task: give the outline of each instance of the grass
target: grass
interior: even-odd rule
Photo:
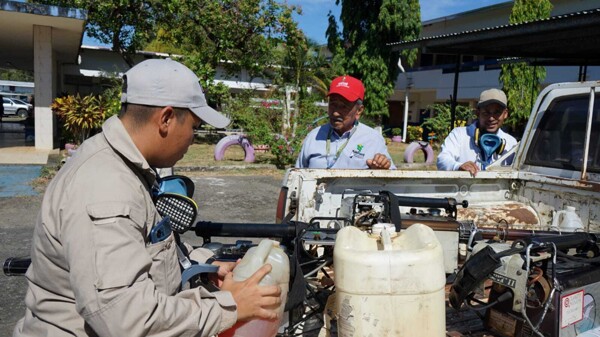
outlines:
[[[273,155],[269,153],[255,153],[255,162],[252,163],[244,162],[245,153],[240,146],[235,146],[229,147],[225,153],[224,160],[218,161],[214,160],[214,154],[215,144],[201,143],[195,143],[189,147],[188,151],[184,157],[176,164],[175,171],[190,176],[197,176],[214,175],[214,172],[218,170],[218,175],[222,176],[231,175],[267,175],[279,178],[282,178],[285,171],[276,168],[271,162]],[[407,170],[436,170],[435,164],[431,165],[424,165],[425,155],[419,150],[414,157],[414,164],[404,164],[404,151],[409,144],[393,142],[389,142],[387,146],[390,154],[398,169]],[[57,155],[50,159],[47,165],[43,167],[41,176],[33,181],[32,184],[38,190],[43,191],[49,182],[60,168],[63,155]],[[434,149],[435,156],[437,156],[438,151]]]
[[[391,157],[393,161],[396,165],[400,164],[404,162],[404,153],[408,145],[408,144],[404,143],[394,142],[389,142],[387,146]],[[413,158],[415,163],[424,163],[425,159],[424,154],[419,150]]]
[[[45,189],[49,183],[56,174],[62,165],[61,161],[64,155],[61,154],[50,154],[46,165],[42,167],[39,177],[35,179],[30,183],[38,192],[43,193]]]
[[[255,153],[255,162],[251,163],[244,162],[245,153],[240,146],[233,146],[228,148],[222,161],[215,161],[214,154],[215,144],[195,143],[189,147],[188,151],[175,167],[176,174],[181,174],[192,177],[197,176],[212,176],[217,170],[219,176],[270,176],[282,180],[285,170],[277,169],[271,162],[273,155],[269,153]],[[424,165],[425,158],[422,152],[418,151],[414,157],[415,164],[403,164],[404,151],[409,144],[393,142],[387,144],[390,155],[399,170],[436,170],[435,164],[431,165]],[[59,154],[50,156],[48,162],[42,169],[40,177],[33,180],[31,184],[38,192],[43,193],[51,180],[62,166],[62,160],[65,155],[64,150]],[[434,149],[436,157],[438,152]]]
[[[251,165],[256,166],[262,164],[261,166],[270,165],[273,157],[270,153],[255,153],[255,159],[254,163],[248,163],[244,162],[245,154],[241,146],[232,146],[227,149],[225,153],[224,160],[218,161],[214,160],[214,154],[215,144],[194,144],[190,146],[185,156],[177,164],[177,166],[230,166]]]
[[[200,171],[210,171],[215,167],[233,167],[226,171],[232,174],[252,174],[257,172],[266,173],[272,171],[282,171],[275,168],[271,161],[273,157],[270,153],[255,153],[255,163],[250,163],[244,162],[244,158],[245,154],[241,146],[232,146],[227,149],[224,160],[215,162],[214,155],[215,144],[197,143],[191,146],[183,159],[178,162],[176,168],[184,169],[192,167],[199,167],[206,168]],[[404,161],[404,151],[409,144],[393,142],[388,143],[388,150],[394,162],[399,168],[412,170],[419,169],[435,170],[435,165],[420,165],[425,163],[425,156],[421,151],[417,151],[414,157],[414,163],[417,165],[403,165]],[[437,151],[433,151],[437,156]],[[224,170],[220,170],[220,174]]]

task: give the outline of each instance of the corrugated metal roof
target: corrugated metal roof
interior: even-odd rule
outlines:
[[[422,38],[409,41],[403,41],[387,44],[397,50],[402,50],[416,48],[421,48],[424,53],[436,53],[478,55],[505,57],[520,57],[549,60],[561,59],[563,63],[576,64],[600,64],[600,8],[566,14],[524,23],[496,26],[450,34]]]

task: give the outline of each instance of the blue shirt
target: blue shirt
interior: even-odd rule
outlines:
[[[445,139],[440,153],[437,159],[437,166],[438,170],[454,171],[459,169],[462,164],[469,161],[474,162],[482,170],[484,166],[480,148],[475,142],[473,132],[476,125],[471,124],[469,127],[459,127],[454,129]],[[495,161],[500,156],[504,154],[514,147],[517,143],[516,139],[500,129],[496,133],[500,138],[505,140],[505,146],[504,151],[499,155],[495,153],[487,164],[488,165]],[[514,155],[506,159],[501,165],[511,165]]]
[[[380,133],[362,123],[358,123],[353,129],[346,132],[340,136],[333,130],[330,124],[323,125],[310,132],[305,139],[300,153],[296,162],[296,168],[321,168],[344,169],[368,169],[367,159],[371,159],[378,153],[383,154],[390,159],[391,163],[390,169],[396,169],[388,152],[384,139]],[[327,139],[330,138],[329,154],[327,152]],[[336,155],[341,148],[342,149],[337,160]]]

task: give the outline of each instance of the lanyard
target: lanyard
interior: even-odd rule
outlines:
[[[330,165],[328,160],[330,153],[331,141],[331,137],[333,133],[333,129],[331,127],[329,130],[326,142],[326,149],[327,169],[331,168],[333,166],[348,143],[350,139],[357,129],[359,125],[355,125],[349,135],[346,141],[340,146],[335,155]]]

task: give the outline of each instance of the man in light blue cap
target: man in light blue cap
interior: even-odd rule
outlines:
[[[339,76],[332,81],[328,95],[329,99],[328,111],[329,123],[310,132],[305,139],[296,163],[296,168],[358,169],[395,169],[382,135],[371,128],[359,122],[360,117],[364,110],[364,87],[361,81],[351,76]]]
[[[508,115],[507,100],[505,93],[498,89],[490,89],[482,92],[479,99],[476,112],[478,119],[469,126],[455,128],[447,137],[442,145],[442,149],[437,160],[437,170],[455,171],[457,170],[470,172],[474,176],[514,147],[517,143],[516,139],[500,129]],[[504,165],[510,165],[513,159],[513,155],[500,163]]]
[[[267,264],[244,282],[235,282],[230,271],[234,264],[213,262],[219,266],[219,275],[223,280],[221,291],[211,292],[202,287],[181,291],[182,276],[177,252],[179,245],[172,232],[155,241],[151,233],[164,221],[153,202],[152,191],[157,182],[153,167],[172,167],[184,154],[192,142],[195,128],[204,121],[220,128],[230,123],[227,118],[208,106],[197,77],[192,71],[180,63],[168,60],[146,60],[131,69],[124,76],[121,113],[105,121],[100,133],[85,141],[74,156],[60,170],[46,190],[34,232],[31,253],[32,263],[26,274],[28,283],[25,317],[16,324],[13,336],[214,336],[240,321],[255,319],[276,319],[281,291],[278,286],[259,286],[258,282],[272,269]],[[205,250],[193,250],[189,258],[202,263],[211,258],[212,252]]]

